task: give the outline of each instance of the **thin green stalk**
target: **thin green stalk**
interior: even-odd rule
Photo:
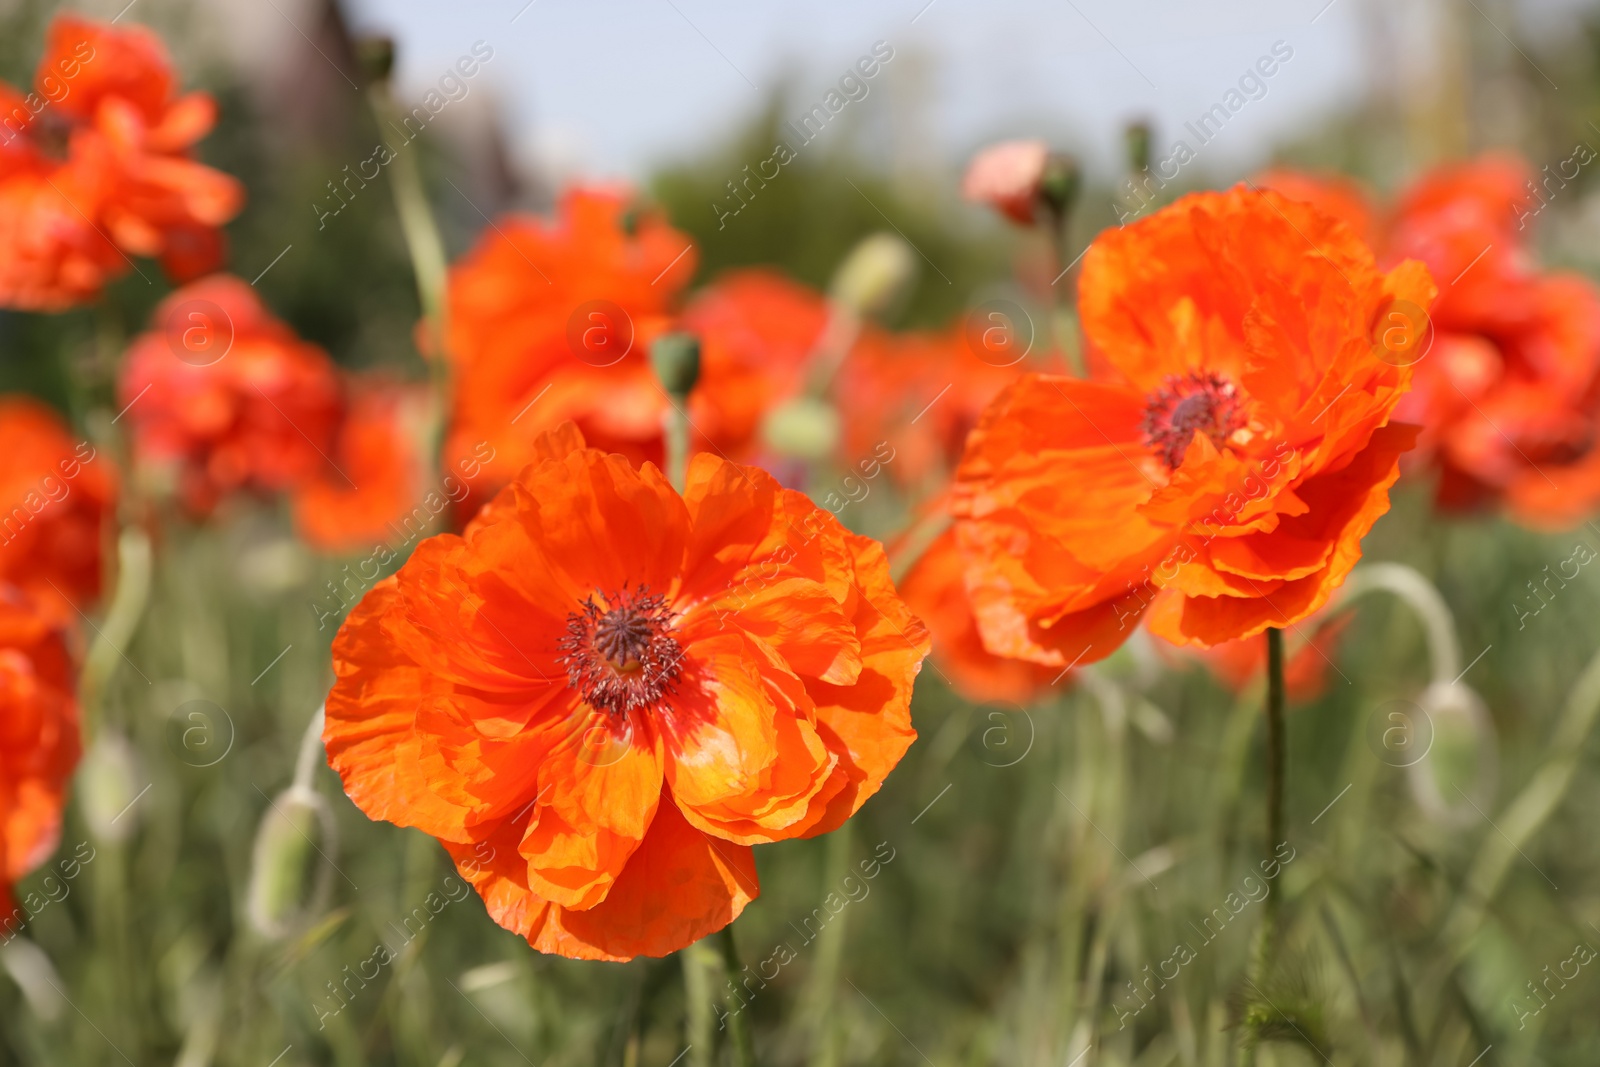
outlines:
[[[730,1037],[733,1067],[755,1067],[757,1062],[754,1051],[753,1036],[750,1019],[742,1010],[745,1006],[735,991],[738,987],[738,978],[743,969],[730,925],[712,936],[721,952],[728,981],[727,1010],[727,1026]]]
[[[837,915],[818,936],[816,960],[802,995],[801,1025],[809,1040],[811,1064],[815,1067],[825,1067],[837,1062],[835,1033],[834,992],[838,984],[846,938],[848,912]],[[843,881],[849,872],[854,823],[847,822],[828,837],[824,869],[824,892],[829,892]]]
[[[152,569],[150,541],[141,528],[131,525],[123,528],[118,541],[118,577],[110,608],[86,656],[79,687],[85,742],[96,736],[102,724],[105,689],[139,623],[148,600]]]
[[[686,1010],[687,1067],[712,1067],[715,1061],[714,1012],[712,983],[717,961],[715,952],[702,940],[679,952],[683,975]]]
[[[673,488],[681,494],[685,489],[690,449],[690,424],[685,409],[688,402],[687,396],[669,394],[672,402],[664,417],[665,457],[668,478]]]
[[[1282,630],[1270,627],[1266,632],[1268,656],[1266,714],[1266,798],[1267,847],[1269,852],[1285,839],[1284,780],[1286,762],[1284,652]],[[1275,949],[1280,893],[1270,893],[1263,902],[1262,919],[1256,935],[1247,972],[1248,996],[1259,996],[1264,986],[1269,965]],[[1238,1063],[1243,1067],[1255,1062],[1255,1044],[1253,1035],[1245,1031],[1240,1045]]]
[[[428,363],[432,388],[431,410],[423,431],[425,438],[424,454],[435,472],[439,469],[446,419],[452,403],[452,383],[446,349],[447,323],[447,259],[443,239],[427,196],[415,150],[405,143],[394,153],[391,167],[393,192],[398,217],[413,269],[418,296],[429,340]],[[368,99],[381,132],[396,127],[398,112],[385,79],[377,79],[368,86]]]

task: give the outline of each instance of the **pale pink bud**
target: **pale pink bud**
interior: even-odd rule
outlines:
[[[986,203],[1019,224],[1028,225],[1034,221],[1036,205],[1049,157],[1049,149],[1043,140],[1019,140],[999,143],[984,149],[975,156],[967,169],[962,186],[963,195],[968,200]]]

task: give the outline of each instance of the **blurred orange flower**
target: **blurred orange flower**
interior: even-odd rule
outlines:
[[[1410,369],[1374,344],[1381,315],[1401,300],[1426,307],[1434,292],[1425,268],[1411,261],[1381,275],[1368,248],[1337,220],[1279,195],[1240,189],[1188,196],[1147,219],[1102,235],[1085,255],[1079,304],[1087,340],[1121,380],[1099,382],[1030,374],[1000,395],[970,437],[955,485],[956,533],[985,646],[997,654],[1053,665],[1094,662],[1119,647],[1148,608],[1150,629],[1176,643],[1212,645],[1294,623],[1321,607],[1360,557],[1360,539],[1388,506],[1388,491],[1416,429],[1390,423],[1391,411],[1409,385]]]
[[[458,535],[425,541],[398,573],[375,586],[347,619],[333,645],[337,681],[327,701],[326,747],[351,799],[369,816],[421,829],[441,840],[484,898],[491,916],[541,950],[577,958],[614,959],[667,954],[727,925],[759,891],[749,845],[832,831],[874,794],[914,738],[908,702],[929,638],[891,586],[884,552],[763,472],[702,453],[694,457],[681,498],[655,467],[591,449],[570,424],[532,442],[535,460]]]
[[[764,415],[779,402],[803,391],[808,362],[827,325],[830,311],[824,296],[771,270],[750,269],[731,272],[695,295],[684,312],[678,327],[697,336],[702,345],[700,382],[691,396],[690,416],[701,447],[711,447],[727,458],[745,461],[760,449],[759,433]]]
[[[1335,173],[1309,173],[1274,167],[1258,175],[1250,183],[1259,188],[1273,190],[1292,200],[1311,204],[1322,213],[1344,222],[1357,237],[1376,251],[1381,251],[1380,224],[1366,189],[1354,180]]]
[[[573,420],[591,442],[637,459],[661,460],[662,415],[667,403],[647,362],[650,341],[669,328],[679,293],[693,275],[697,259],[692,242],[653,213],[639,210],[625,190],[580,186],[565,192],[554,218],[515,216],[499,220],[449,273],[447,350],[457,376],[454,417],[445,453],[450,466],[487,440],[499,457],[481,487],[493,493],[527,463],[540,432]]]
[[[130,256],[159,257],[171,277],[182,282],[216,268],[223,260],[223,239],[218,229],[243,206],[241,183],[190,158],[190,150],[215,124],[215,103],[203,92],[177,96],[171,66],[160,40],[144,27],[119,27],[61,14],[52,22],[31,94],[0,84],[0,306],[54,311],[94,297],[106,282],[131,268]]]
[[[924,551],[900,582],[900,591],[911,611],[924,621],[931,634],[934,660],[943,676],[958,693],[974,703],[1007,702],[1030,706],[1055,683],[1066,681],[1063,669],[994,655],[985,648],[964,582],[965,564],[952,529],[945,530]]]
[[[871,456],[879,442],[888,441],[896,451],[891,474],[899,484],[928,493],[942,490],[965,445],[966,438],[992,400],[1026,371],[1060,370],[1056,356],[1027,358],[1020,328],[1014,335],[1007,315],[1006,341],[998,344],[985,340],[986,334],[996,332],[985,312],[966,316],[954,327],[943,331],[895,333],[866,329],[839,374],[836,391],[841,407],[850,413],[844,428],[844,445],[848,458]]]
[[[26,920],[15,913],[9,887],[41,864],[55,849],[59,838],[66,788],[80,754],[78,713],[71,687],[72,667],[59,632],[12,588],[0,585],[0,939],[8,940]]]
[[[313,477],[329,464],[341,402],[340,380],[332,363],[320,347],[304,342],[264,307],[252,287],[232,276],[214,275],[172,293],[156,310],[150,330],[136,338],[127,354],[119,382],[119,401],[130,424],[138,462],[148,468],[173,470],[182,500],[196,514],[207,514],[224,495],[239,490],[282,491]]]
[[[423,389],[379,380],[352,378],[347,383],[348,399],[327,460],[293,490],[294,523],[302,538],[315,548],[331,552],[343,552],[397,539],[405,535],[398,523],[422,502],[423,469],[419,445],[428,397]]]
[[[0,536],[0,581],[26,594],[48,621],[61,624],[77,619],[77,609],[88,611],[102,590],[102,543],[115,506],[116,482],[114,471],[87,441],[73,441],[61,419],[50,409],[30,398],[0,397]]]
[[[1600,287],[1575,273],[1541,273],[1532,261],[1526,217],[1534,205],[1531,168],[1511,157],[1489,155],[1468,163],[1438,168],[1418,180],[1400,199],[1389,237],[1391,253],[1422,259],[1440,282],[1441,292],[1431,310],[1432,346],[1416,365],[1415,390],[1397,413],[1426,426],[1421,448],[1440,470],[1438,500],[1442,507],[1458,510],[1500,504],[1530,527],[1560,528],[1576,524],[1600,508]]]

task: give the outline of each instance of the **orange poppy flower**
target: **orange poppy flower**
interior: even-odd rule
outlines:
[[[1346,224],[1358,238],[1376,250],[1380,248],[1379,222],[1367,191],[1355,181],[1338,174],[1311,174],[1275,167],[1258,175],[1250,183],[1258,188],[1273,190],[1292,200],[1311,204],[1322,213],[1338,219]]]
[[[964,582],[965,564],[952,529],[945,530],[923,551],[898,586],[910,610],[924,621],[931,635],[934,660],[942,675],[958,693],[973,703],[1006,702],[1027,706],[1038,700],[1052,685],[1066,682],[1063,669],[994,655],[985,648]]]
[[[771,270],[752,269],[731,272],[695,295],[684,312],[678,326],[701,341],[701,376],[690,400],[689,413],[700,447],[709,447],[727,458],[743,461],[760,450],[759,432],[764,415],[780,401],[796,395],[803,389],[808,362],[827,326],[830,311],[825,297]]]
[[[117,27],[62,14],[53,21],[31,94],[0,84],[0,306],[53,311],[94,297],[106,282],[130,269],[129,255],[160,257],[169,274],[180,282],[217,268],[223,257],[223,239],[218,229],[242,207],[243,188],[235,179],[191,160],[190,149],[215,124],[215,103],[202,92],[177,97],[171,65],[157,36],[139,26]]]
[[[281,491],[303,482],[328,464],[340,408],[340,383],[333,364],[319,347],[302,341],[262,305],[253,288],[235,277],[218,274],[174,292],[156,310],[151,329],[137,337],[128,351],[119,382],[119,401],[131,426],[137,460],[151,469],[174,469],[179,493],[192,512],[206,515],[224,495],[239,490]]]
[[[13,588],[0,585],[0,940],[8,940],[27,919],[15,912],[9,887],[41,864],[54,850],[59,839],[65,791],[80,754],[77,708],[71,689],[72,667],[60,633]]]
[[[647,362],[650,342],[668,328],[677,297],[694,273],[696,257],[691,240],[652,213],[639,211],[623,190],[583,187],[567,190],[553,219],[514,216],[498,221],[450,272],[447,349],[456,371],[455,413],[445,455],[453,467],[486,440],[498,456],[491,475],[476,488],[491,491],[506,483],[532,456],[533,443],[542,432],[566,421],[575,421],[590,442],[638,459],[661,460],[662,415],[667,402]]]
[[[1571,527],[1600,506],[1600,288],[1576,273],[1541,273],[1531,260],[1529,223],[1541,204],[1529,190],[1533,174],[1519,159],[1493,155],[1427,173],[1400,198],[1389,241],[1393,253],[1422,259],[1442,285],[1440,296],[1430,311],[1434,336],[1429,350],[1416,366],[1416,389],[1398,413],[1426,425],[1422,448],[1440,471],[1438,503],[1451,511],[1502,504],[1523,524],[1550,528]]]
[[[0,398],[0,544],[0,582],[24,592],[48,621],[60,624],[75,620],[78,609],[88,610],[102,591],[102,544],[117,492],[114,470],[87,441],[75,441],[54,411],[31,399],[13,396]]]
[[[749,845],[832,831],[876,791],[915,737],[908,714],[912,683],[929,646],[926,632],[894,592],[883,551],[762,472],[703,453],[693,458],[682,497],[650,463],[637,470],[624,457],[588,448],[569,424],[532,442],[535,460],[458,535],[427,539],[398,573],[376,585],[343,624],[333,649],[337,680],[327,702],[325,747],[351,798],[368,816],[422,829],[444,843],[495,919],[546,953],[614,960],[672,952],[730,923],[759,891]]]
[[[1409,385],[1410,367],[1374,342],[1382,315],[1402,300],[1425,308],[1434,294],[1425,267],[1409,262],[1380,275],[1370,250],[1337,220],[1278,194],[1241,189],[1187,196],[1145,220],[1101,235],[1085,256],[1079,293],[1085,337],[1121,380],[1100,382],[1029,374],[999,396],[970,437],[957,477],[952,510],[983,641],[992,653],[1054,665],[1097,661],[1119,646],[1148,608],[1150,629],[1176,643],[1211,645],[1294,624],[1322,606],[1360,556],[1360,540],[1388,506],[1388,491],[1416,429],[1390,423],[1390,413]]]
[[[357,378],[348,383],[349,398],[326,462],[293,490],[294,522],[302,538],[314,547],[333,553],[366,548],[401,536],[399,524],[422,504],[422,460],[418,446],[428,398],[422,390],[391,383]],[[448,494],[458,483],[452,479],[444,488]]]

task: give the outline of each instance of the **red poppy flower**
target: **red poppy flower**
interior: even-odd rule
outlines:
[[[1399,413],[1427,426],[1422,448],[1440,470],[1439,504],[1453,511],[1502,504],[1521,522],[1538,527],[1571,527],[1600,506],[1600,288],[1575,273],[1541,273],[1531,260],[1529,223],[1541,205],[1530,190],[1532,174],[1527,165],[1509,157],[1487,156],[1473,162],[1440,168],[1418,180],[1399,201],[1389,241],[1393,253],[1423,259],[1442,286],[1431,312],[1432,346],[1416,366],[1416,389]]]
[[[113,469],[87,441],[75,441],[57,414],[31,398],[0,397],[0,514],[0,582],[24,592],[48,621],[60,624],[76,619],[78,609],[89,610],[102,589],[102,542],[114,507],[116,481]]]
[[[957,692],[973,703],[1006,702],[1026,706],[1033,703],[1054,684],[1065,682],[1063,669],[994,655],[985,648],[964,582],[965,564],[952,529],[945,530],[924,550],[899,584],[900,591],[911,611],[924,621],[931,634],[934,660],[942,675]]]
[[[450,270],[447,351],[457,374],[455,414],[445,454],[453,466],[486,440],[498,456],[492,473],[478,489],[498,489],[531,458],[533,443],[542,432],[570,419],[591,442],[638,459],[661,459],[662,416],[667,402],[647,362],[649,343],[671,325],[669,316],[697,261],[691,240],[650,212],[638,210],[624,191],[599,188],[573,188],[564,195],[555,218],[509,217],[488,228],[479,243]]]
[[[386,382],[358,379],[348,382],[349,399],[328,456],[329,460],[293,489],[294,523],[302,538],[315,547],[332,553],[362,549],[403,536],[402,525],[423,502],[422,460],[419,448],[427,398],[420,390]],[[452,477],[441,489],[453,494],[461,484]]]
[[[326,747],[351,799],[370,816],[421,829],[441,840],[484,898],[492,918],[541,950],[579,958],[617,959],[669,953],[728,924],[758,892],[749,845],[823,833],[838,826],[875,792],[914,738],[908,712],[912,683],[929,646],[926,633],[891,587],[884,552],[763,472],[702,453],[693,458],[682,497],[650,463],[637,470],[622,456],[588,449],[570,424],[532,442],[535,460],[458,535],[425,541],[397,574],[377,584],[346,620],[333,646],[337,681],[327,701]]]
[[[130,269],[129,255],[160,257],[169,274],[180,282],[216,268],[224,254],[218,227],[237,214],[244,197],[238,181],[190,159],[190,149],[215,123],[215,104],[203,93],[177,96],[170,63],[158,38],[141,27],[116,27],[62,14],[53,21],[31,94],[0,85],[0,305],[53,311],[93,297],[107,281]]]
[[[280,491],[307,480],[329,463],[340,406],[340,382],[332,363],[321,349],[303,341],[264,307],[251,286],[231,276],[216,275],[171,294],[156,310],[151,329],[136,338],[129,350],[119,382],[119,401],[132,428],[137,459],[150,468],[175,468],[178,489],[187,506],[198,514],[208,513],[222,496],[238,490]]]
[[[1153,602],[1149,626],[1170,641],[1210,645],[1293,624],[1321,607],[1358,560],[1361,538],[1388,506],[1388,489],[1416,430],[1390,423],[1390,413],[1409,384],[1410,368],[1374,341],[1383,314],[1401,300],[1427,306],[1433,287],[1420,263],[1379,274],[1370,251],[1339,221],[1274,193],[1240,189],[1187,196],[1145,220],[1101,235],[1085,256],[1080,288],[1081,315],[1087,340],[1121,379],[1100,382],[1029,374],[998,397],[969,439],[954,491],[957,536],[985,645],[992,653],[1057,665],[1099,660],[1119,646]]]
[[[71,690],[72,668],[60,633],[12,588],[0,586],[0,939],[15,932],[26,919],[15,914],[9,887],[41,864],[54,851],[59,838],[65,790],[80,753],[77,707]]]

